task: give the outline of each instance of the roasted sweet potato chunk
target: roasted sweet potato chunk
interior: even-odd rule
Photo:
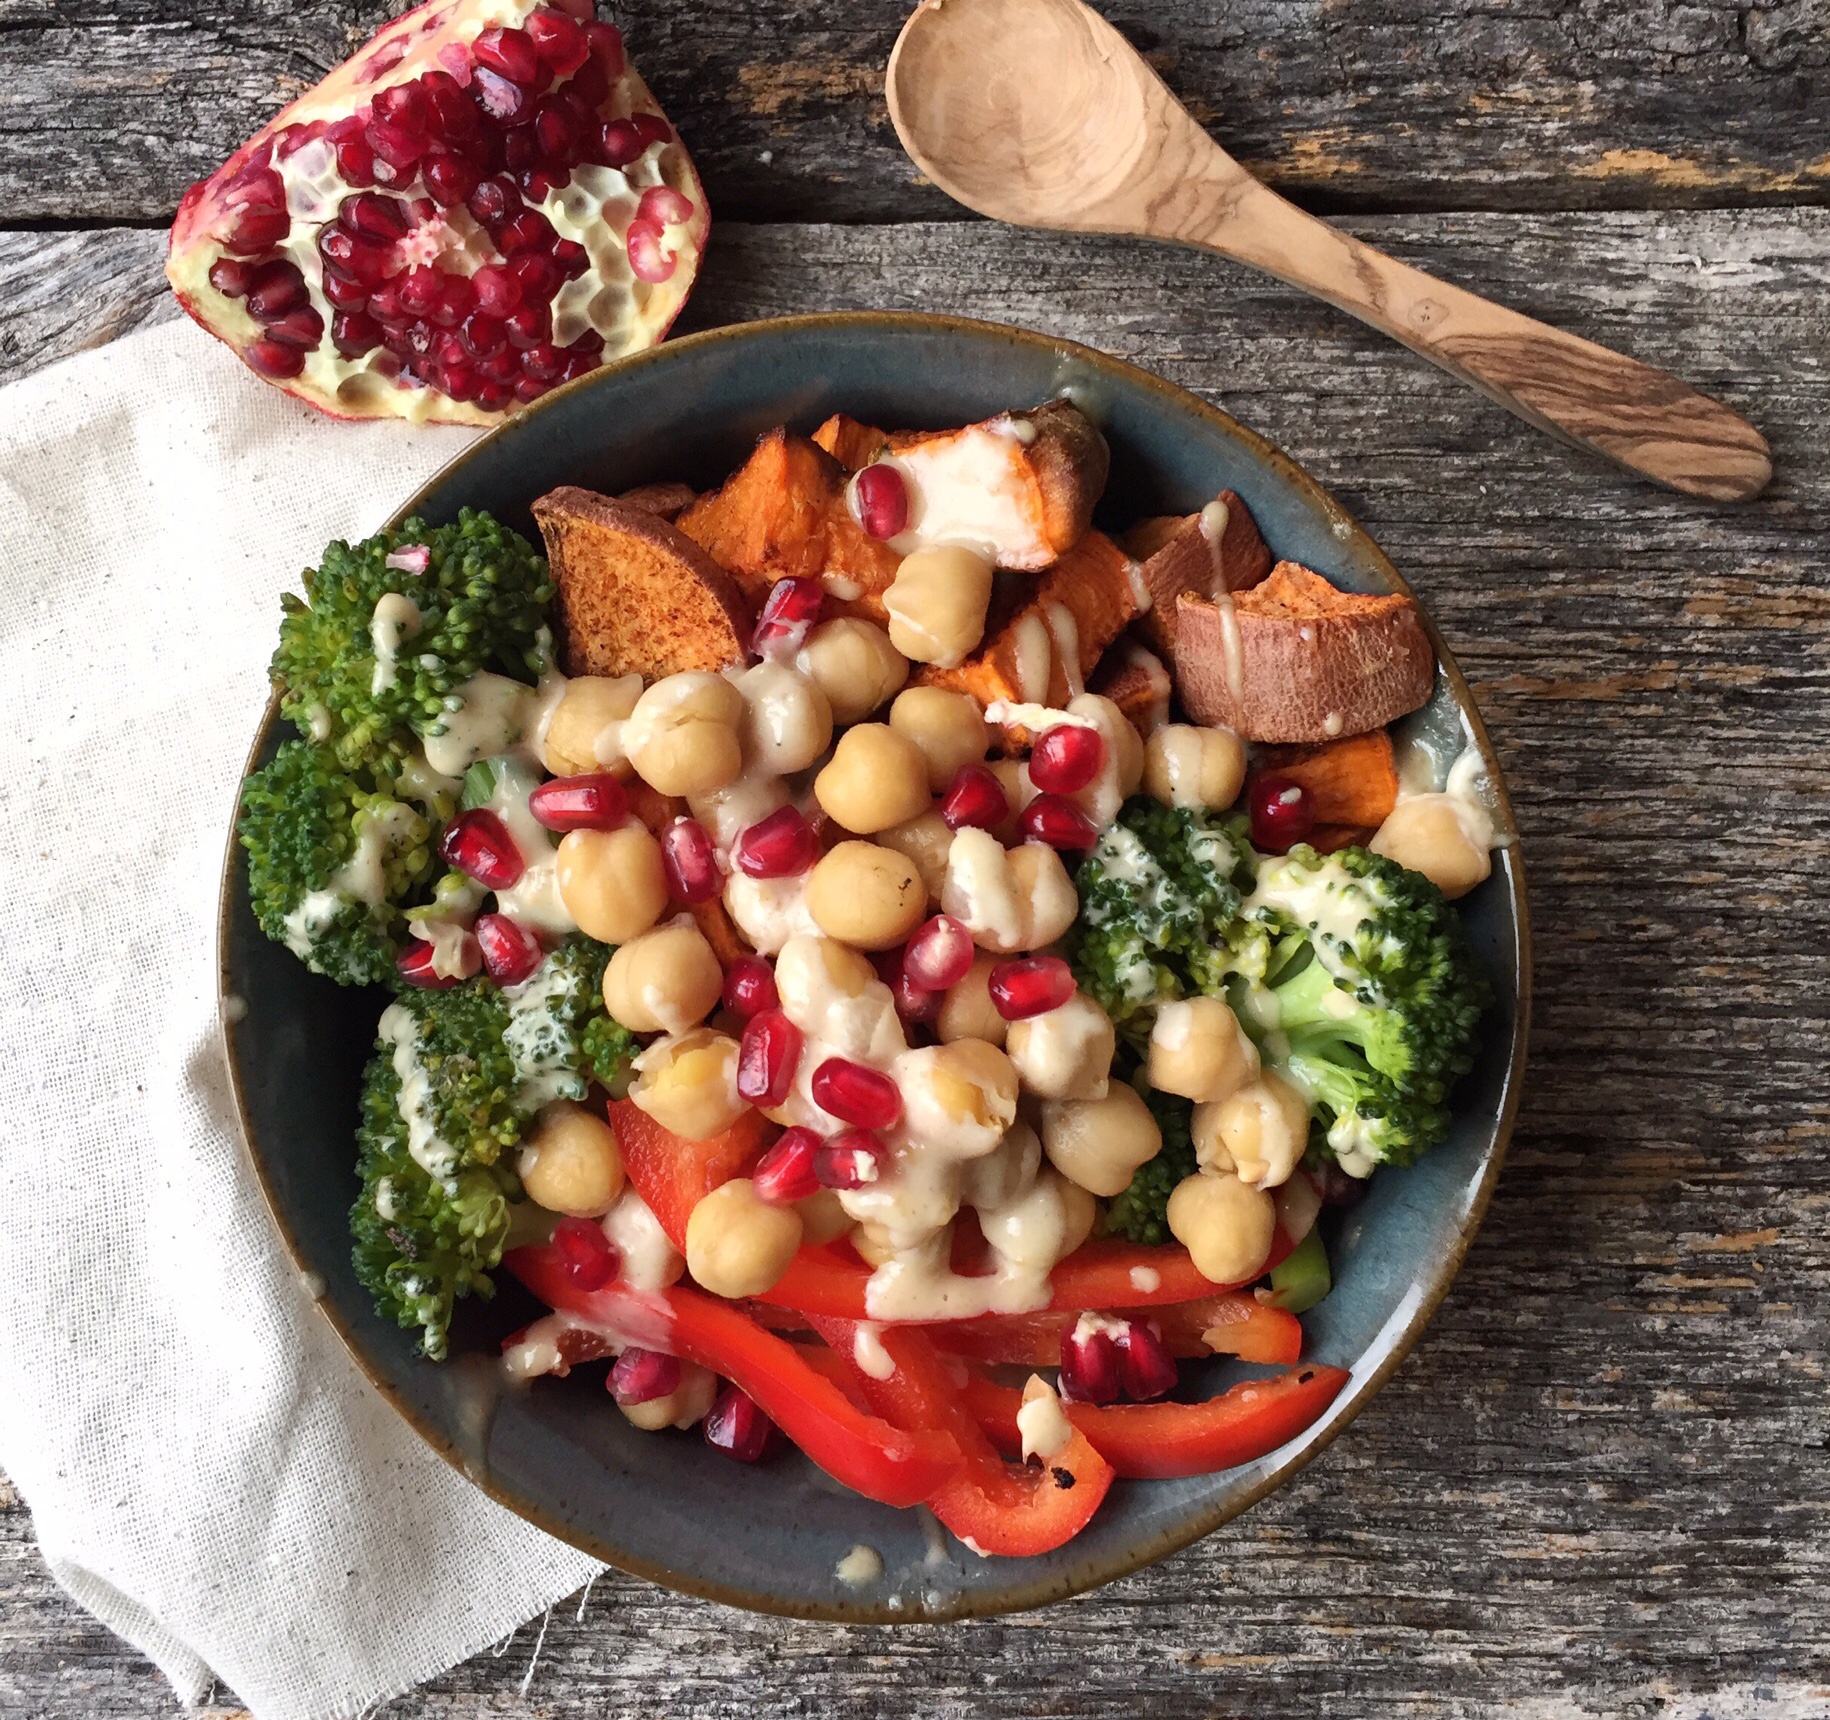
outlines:
[[[1274,746],[1265,748],[1253,776],[1274,774],[1292,779],[1308,792],[1317,826],[1340,826],[1372,830],[1382,824],[1396,803],[1399,782],[1391,738],[1383,728],[1314,746]]]
[[[1173,652],[1178,598],[1184,590],[1205,598],[1252,589],[1264,580],[1272,565],[1269,552],[1250,512],[1236,492],[1224,490],[1200,512],[1185,516],[1158,517],[1138,523],[1123,539],[1125,548],[1140,561],[1143,582],[1150,595],[1151,608],[1138,623],[1147,640],[1161,652]]]

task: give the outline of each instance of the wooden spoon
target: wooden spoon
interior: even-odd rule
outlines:
[[[924,0],[905,25],[888,64],[889,113],[910,156],[949,195],[982,214],[1023,226],[1155,237],[1200,246],[1264,270],[1371,324],[1540,428],[1676,490],[1712,499],[1739,500],[1758,494],[1772,475],[1767,443],[1754,427],[1714,400],[1663,372],[1481,298],[1380,253],[1302,211],[1258,182],[1210,138],[1124,38],[1080,0]]]

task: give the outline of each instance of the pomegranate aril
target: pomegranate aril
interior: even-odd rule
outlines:
[[[907,1022],[924,1023],[936,1020],[945,1002],[944,993],[922,987],[913,982],[906,970],[900,968],[888,981],[898,1015]]]
[[[339,177],[351,187],[365,187],[377,183],[375,154],[364,138],[357,137],[337,142],[336,149]]]
[[[626,59],[621,33],[613,24],[594,22],[585,25],[585,34],[592,58],[608,78],[620,77],[626,63]]]
[[[780,1001],[772,967],[764,958],[754,955],[743,955],[734,959],[726,971],[723,993],[723,1004],[734,1013],[747,1019],[766,1011],[779,1009]]]
[[[506,265],[521,285],[524,306],[548,301],[563,282],[563,274],[551,256],[543,251],[532,251],[517,256]]]
[[[497,383],[480,385],[474,397],[478,405],[490,410],[495,410],[507,405],[513,397],[512,390]]]
[[[620,1254],[597,1221],[571,1215],[560,1218],[552,1233],[552,1245],[566,1274],[579,1289],[589,1291],[601,1288],[614,1278],[621,1266]]]
[[[544,828],[562,833],[582,829],[609,830],[619,828],[628,817],[628,794],[619,779],[608,772],[583,774],[549,780],[532,790],[528,799],[529,811]]]
[[[475,71],[471,88],[472,101],[490,118],[511,127],[524,122],[533,110],[535,96],[530,90],[487,66],[479,66]]]
[[[506,258],[524,252],[548,249],[557,237],[547,218],[536,209],[524,209],[521,213],[498,225],[492,234],[498,248]]]
[[[854,1128],[820,1144],[814,1152],[814,1170],[821,1187],[838,1190],[853,1190],[878,1181],[887,1152],[880,1140],[865,1129]]]
[[[689,906],[709,901],[722,894],[723,881],[712,840],[702,825],[690,818],[679,818],[671,825],[661,838],[664,873],[672,899]]]
[[[252,273],[247,294],[247,307],[251,315],[263,323],[271,323],[308,304],[310,296],[302,275],[294,263],[286,260],[275,260],[262,265]]]
[[[554,168],[550,163],[548,167],[526,171],[520,178],[524,192],[530,202],[540,203],[570,181],[570,168],[563,165]]]
[[[379,90],[373,99],[372,116],[406,132],[428,139],[437,122],[437,111],[428,93],[416,79]]]
[[[514,271],[502,264],[490,264],[478,269],[471,279],[479,310],[494,318],[503,318],[520,307],[523,293],[522,283]]]
[[[404,205],[396,198],[373,192],[364,192],[344,198],[338,207],[337,224],[350,233],[386,244],[395,243],[409,231],[410,223]]]
[[[819,838],[801,812],[793,806],[783,806],[743,832],[731,854],[737,868],[752,878],[765,879],[795,876],[811,869],[820,858]]]
[[[949,828],[956,831],[968,827],[991,829],[1007,821],[1011,809],[1004,787],[996,775],[984,765],[966,764],[956,772],[939,805],[940,814]]]
[[[508,916],[499,912],[479,916],[473,929],[482,953],[484,965],[492,980],[501,986],[517,985],[532,977],[543,961],[545,953],[538,939]]]
[[[588,141],[594,140],[598,128],[595,113],[608,95],[610,80],[597,59],[588,57],[573,74],[565,87],[565,92],[584,110],[580,118],[585,120],[585,135]]]
[[[534,122],[534,135],[541,154],[549,162],[568,169],[577,158],[580,130],[578,123],[568,104],[550,95],[542,100]]]
[[[631,222],[626,235],[626,248],[632,271],[639,279],[652,284],[662,283],[671,278],[676,266],[676,259],[662,248],[663,228],[657,223],[637,220]]]
[[[364,137],[379,162],[384,162],[403,173],[414,167],[430,148],[430,139],[425,133],[412,131],[383,119],[373,117],[365,129]]]
[[[440,153],[422,164],[421,174],[434,200],[443,207],[450,208],[463,204],[479,182],[479,172],[475,165],[456,154]]]
[[[554,263],[568,280],[575,279],[584,273],[589,266],[589,256],[584,246],[574,240],[561,240],[553,246],[551,254]],[[598,336],[599,350],[601,350],[602,337]]]
[[[775,581],[761,611],[751,644],[752,653],[764,657],[788,657],[798,652],[812,627],[820,620],[825,604],[825,589],[816,578],[788,578]]]
[[[589,55],[591,47],[579,22],[559,12],[542,7],[526,19],[525,32],[539,58],[562,76],[568,75],[579,67]]]
[[[567,362],[563,353],[548,342],[543,342],[528,349],[522,356],[521,367],[524,379],[549,382],[563,375]]]
[[[690,220],[694,212],[693,204],[682,194],[668,186],[662,185],[648,188],[639,200],[636,219],[650,221],[659,225],[682,224]]]
[[[433,130],[448,142],[461,143],[471,139],[477,132],[480,124],[476,110],[457,79],[447,71],[435,70],[422,75],[420,82],[429,97],[436,116]]]
[[[1119,1376],[1125,1394],[1134,1401],[1146,1402],[1163,1397],[1178,1383],[1178,1370],[1154,1325],[1144,1320],[1128,1320],[1115,1341],[1118,1357]]]
[[[467,200],[467,207],[477,220],[486,225],[506,220],[520,212],[523,206],[518,190],[507,180],[498,177],[482,180]]]
[[[773,1423],[749,1395],[734,1384],[726,1384],[704,1421],[704,1437],[708,1444],[736,1461],[750,1463],[758,1462],[764,1454],[773,1431]]]
[[[410,939],[400,951],[396,964],[398,975],[403,982],[417,989],[448,989],[458,984],[464,976],[456,973],[445,975],[435,971],[436,953],[433,944],[428,940]]]
[[[550,309],[542,305],[525,305],[503,321],[505,333],[509,345],[519,351],[525,352],[549,341],[552,330]]]
[[[783,1105],[792,1090],[801,1057],[804,1036],[780,1010],[760,1013],[747,1022],[741,1038],[736,1082],[739,1095],[760,1108],[768,1109]]]
[[[341,356],[352,359],[362,356],[381,344],[383,331],[381,325],[369,314],[360,310],[339,312],[333,319],[331,326],[332,342]]]
[[[219,293],[228,298],[242,298],[247,292],[256,271],[248,264],[228,257],[218,258],[208,272],[209,283]]]
[[[520,375],[520,359],[517,353],[505,345],[500,349],[479,360],[478,367],[481,374],[493,382],[504,385],[512,384]]]
[[[1021,1020],[1061,1007],[1075,995],[1076,984],[1067,962],[1056,956],[1034,956],[998,962],[991,969],[987,981],[990,998],[997,1012],[1007,1021]]]
[[[857,472],[853,487],[858,521],[865,533],[874,539],[887,540],[903,532],[908,524],[909,506],[907,488],[900,472],[891,466],[877,462]]]
[[[437,338],[431,355],[436,365],[445,370],[460,368],[468,369],[468,354],[461,341],[454,333],[447,332]]]
[[[1077,851],[1089,849],[1098,841],[1098,829],[1075,804],[1058,794],[1040,794],[1025,807],[1019,820],[1019,828],[1026,839],[1039,841],[1059,850]]]
[[[637,127],[628,119],[614,119],[604,123],[599,133],[598,156],[606,165],[620,169],[633,164],[647,147]]]
[[[539,154],[537,142],[530,127],[519,127],[505,134],[503,141],[505,163],[511,172],[525,176],[537,163]]]
[[[513,28],[492,27],[481,32],[472,43],[472,55],[477,62],[520,84],[531,85],[540,73],[540,60],[534,41],[526,31]]]
[[[1084,1317],[1062,1340],[1059,1370],[1060,1395],[1066,1400],[1094,1404],[1109,1404],[1117,1401],[1122,1392],[1119,1348],[1114,1336],[1102,1326],[1092,1326]]]
[[[400,281],[400,298],[403,309],[412,316],[423,317],[437,304],[441,288],[439,272],[428,266],[412,268]]]
[[[367,308],[370,296],[369,289],[362,283],[344,275],[327,263],[323,271],[321,289],[325,298],[336,310],[361,310]]]
[[[1071,794],[1091,784],[1105,762],[1106,748],[1102,735],[1095,729],[1077,724],[1062,723],[1050,726],[1037,737],[1028,763],[1029,777],[1037,788],[1046,792]]]
[[[959,921],[941,913],[932,917],[919,926],[909,939],[903,951],[902,970],[913,983],[931,991],[943,991],[965,977],[973,964],[975,948],[971,935]]]
[[[1258,778],[1251,786],[1248,801],[1252,844],[1263,850],[1281,853],[1304,840],[1313,830],[1315,819],[1313,800],[1306,788],[1288,777],[1272,774]]]
[[[902,1114],[902,1098],[894,1081],[887,1075],[847,1059],[834,1057],[825,1059],[814,1071],[810,1087],[814,1101],[835,1118],[863,1129],[881,1129],[893,1126]]]
[[[265,324],[269,341],[304,352],[312,351],[320,344],[324,333],[324,321],[315,309],[305,305]]]
[[[634,1406],[667,1396],[679,1387],[682,1376],[681,1364],[676,1357],[637,1347],[629,1347],[618,1359],[607,1381],[608,1388],[619,1404]]]
[[[371,288],[378,287],[387,275],[390,248],[377,242],[348,232],[338,227],[328,226],[320,230],[317,243],[322,256],[349,277]]]
[[[439,853],[448,863],[493,890],[510,889],[525,872],[525,861],[500,817],[483,807],[461,812],[446,829],[439,843]]]
[[[385,323],[411,320],[400,303],[400,283],[398,278],[383,283],[371,293],[368,307],[372,314]]]
[[[672,140],[673,133],[667,122],[658,114],[639,113],[632,116],[631,121],[644,147],[655,144],[664,144]]]
[[[291,219],[284,209],[245,207],[235,212],[221,240],[224,250],[245,255],[253,255],[270,249],[281,242],[290,230]]]

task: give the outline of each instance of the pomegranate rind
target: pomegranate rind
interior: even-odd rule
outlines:
[[[332,417],[354,420],[396,418],[418,423],[490,426],[509,416],[517,403],[495,408],[451,397],[414,378],[388,374],[397,362],[381,347],[352,360],[339,354],[329,332],[334,310],[324,299],[317,234],[333,220],[342,198],[360,189],[335,178],[332,146],[314,137],[278,160],[274,144],[289,128],[331,125],[367,109],[379,92],[464,63],[477,36],[487,29],[519,27],[544,0],[429,0],[392,23],[275,117],[216,171],[185,192],[171,230],[166,270],[175,298],[189,315],[243,358],[267,333],[242,302],[218,292],[208,275],[227,252],[221,238],[234,213],[234,182],[247,170],[271,163],[285,183],[291,229],[275,247],[243,261],[291,260],[303,276],[326,330],[295,378],[255,375]],[[591,260],[585,274],[559,288],[554,303],[555,338],[593,331],[604,340],[600,364],[646,349],[663,338],[691,293],[710,226],[704,191],[689,155],[670,126],[668,142],[650,145],[625,168],[578,164],[565,184],[524,200],[549,220],[561,238],[583,244]],[[663,186],[691,204],[691,215],[665,227],[662,248],[675,264],[664,282],[639,280],[629,264],[629,234],[645,194]],[[501,259],[481,228],[461,205],[438,211],[446,231],[440,262],[458,261],[461,274]],[[626,56],[596,111],[601,121],[664,114]],[[380,189],[405,201],[427,196],[425,181],[418,177]]]

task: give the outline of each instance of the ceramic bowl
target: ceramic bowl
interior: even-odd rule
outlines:
[[[1440,667],[1433,702],[1414,722],[1445,760],[1470,743],[1485,756],[1504,839],[1492,878],[1461,905],[1469,935],[1497,991],[1477,1067],[1456,1089],[1452,1137],[1411,1170],[1383,1172],[1330,1239],[1336,1288],[1305,1320],[1310,1357],[1351,1368],[1351,1381],[1320,1423],[1275,1453],[1233,1471],[1178,1481],[1118,1483],[1090,1527],[1061,1551],[1029,1560],[982,1559],[941,1533],[927,1512],[890,1510],[845,1492],[792,1450],[749,1468],[728,1461],[692,1433],[638,1433],[607,1402],[599,1369],[505,1389],[495,1360],[500,1337],[530,1317],[533,1305],[511,1283],[489,1304],[463,1304],[446,1366],[418,1359],[410,1335],[377,1318],[350,1267],[347,1213],[357,1191],[352,1140],[360,1078],[383,999],[315,977],[256,929],[238,844],[229,844],[221,924],[222,990],[246,1006],[224,1009],[229,1054],[250,1153],[286,1245],[360,1366],[423,1438],[503,1504],[617,1567],[684,1591],[767,1612],[854,1622],[936,1621],[1038,1606],[1119,1577],[1205,1536],[1297,1473],[1356,1415],[1414,1344],[1450,1284],[1489,1199],[1516,1107],[1525,1046],[1528,970],[1526,907],[1511,815],[1488,742],[1464,681],[1432,627]],[[464,506],[489,510],[536,540],[528,504],[561,482],[612,492],[668,478],[710,487],[740,463],[759,434],[784,421],[806,432],[835,409],[890,427],[959,424],[1068,393],[1103,427],[1114,456],[1101,523],[1196,509],[1225,486],[1245,497],[1275,555],[1297,559],[1350,589],[1405,591],[1390,561],[1323,488],[1268,443],[1198,398],[1120,361],[1036,333],[937,317],[855,314],[760,322],[683,338],[566,387],[470,447],[399,510],[442,523]],[[850,1588],[836,1574],[842,1557],[860,1543],[882,1554],[882,1579]],[[268,710],[251,762],[269,757],[285,726]],[[1244,1370],[1216,1360],[1203,1384],[1218,1389]]]

